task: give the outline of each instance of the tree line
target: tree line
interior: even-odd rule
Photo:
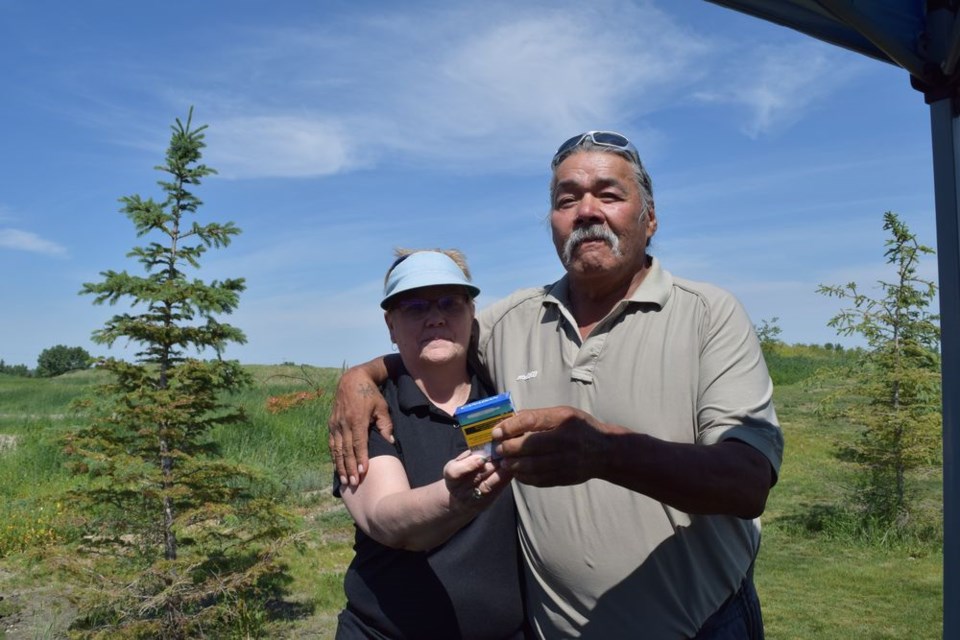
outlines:
[[[83,347],[70,347],[60,344],[43,350],[39,355],[36,368],[31,370],[24,364],[10,365],[0,358],[0,374],[4,374],[25,377],[52,377],[73,371],[88,369],[94,363],[94,359]]]

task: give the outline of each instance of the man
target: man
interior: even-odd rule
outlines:
[[[674,278],[646,251],[658,225],[651,183],[633,144],[614,132],[588,132],[565,141],[554,157],[550,217],[554,243],[567,274],[553,285],[518,292],[480,312],[480,355],[499,390],[509,390],[520,412],[494,430],[505,468],[514,475],[520,538],[525,564],[528,614],[535,629],[543,638],[762,638],[763,632],[751,568],[760,544],[759,517],[779,469],[784,441],[772,405],[772,387],[754,331],[743,309],[731,295],[710,285]],[[356,481],[365,458],[365,434],[371,416],[381,426],[389,421],[372,384],[386,375],[384,361],[372,361],[345,374],[331,421],[330,445],[339,473]]]

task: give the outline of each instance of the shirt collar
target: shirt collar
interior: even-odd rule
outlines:
[[[626,301],[631,302],[653,304],[662,309],[666,304],[671,294],[673,282],[671,273],[663,269],[659,261],[656,257],[651,256],[651,265],[641,283]],[[557,304],[568,309],[570,308],[569,285],[569,277],[565,274],[562,278],[548,288],[543,302]]]
[[[403,413],[411,413],[418,409],[423,410],[433,408],[432,404],[403,365],[401,363],[401,371],[396,381],[398,405]],[[482,387],[475,373],[469,368],[471,387],[467,402],[482,399]]]

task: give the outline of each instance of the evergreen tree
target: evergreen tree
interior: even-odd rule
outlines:
[[[189,276],[209,248],[225,248],[240,230],[233,224],[187,222],[202,204],[191,189],[216,171],[200,163],[205,126],[192,128],[192,108],[185,122],[176,119],[164,165],[155,168],[167,175],[158,182],[166,197],[161,203],[132,196],[122,198],[122,211],[134,224],[138,237],[156,238],[128,253],[142,264],[146,276],[106,270],[100,282],[84,284],[81,293],[92,295],[96,304],[129,300],[132,311],[115,315],[93,334],[96,342],[111,345],[121,339],[139,346],[134,364],[110,357],[99,364],[113,375],[86,404],[92,414],[91,424],[67,438],[73,470],[87,480],[74,493],[86,532],[80,551],[91,551],[113,582],[108,599],[77,625],[95,636],[100,625],[121,626],[134,635],[167,638],[199,637],[225,623],[241,608],[227,606],[259,597],[259,590],[279,574],[272,549],[290,527],[253,471],[220,458],[210,434],[215,429],[243,427],[247,419],[242,409],[226,402],[228,395],[250,385],[250,377],[238,362],[221,358],[226,345],[245,341],[242,331],[216,318],[234,311],[245,286],[242,278],[205,282]],[[212,352],[214,359],[202,360],[198,356]]]
[[[908,524],[912,506],[907,485],[908,473],[912,470],[936,463],[940,454],[941,415],[940,410],[939,318],[927,310],[936,293],[936,284],[917,276],[919,256],[934,253],[932,249],[921,244],[896,214],[887,211],[884,215],[884,229],[891,237],[885,242],[887,263],[897,269],[894,282],[879,282],[880,296],[872,297],[864,293],[852,282],[844,286],[819,286],[819,293],[852,301],[852,308],[844,309],[828,323],[843,335],[859,335],[866,339],[868,347],[859,352],[856,363],[847,374],[850,385],[832,405],[855,424],[863,427],[860,439],[842,453],[861,468],[860,495],[866,525],[878,525],[885,530],[905,528]]]

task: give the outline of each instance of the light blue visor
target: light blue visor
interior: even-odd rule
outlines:
[[[462,286],[473,299],[480,293],[480,289],[468,281],[460,267],[447,255],[434,251],[420,251],[408,255],[397,264],[390,273],[384,288],[384,296],[380,305],[383,309],[387,309],[391,299],[401,293],[424,287],[437,286]]]

